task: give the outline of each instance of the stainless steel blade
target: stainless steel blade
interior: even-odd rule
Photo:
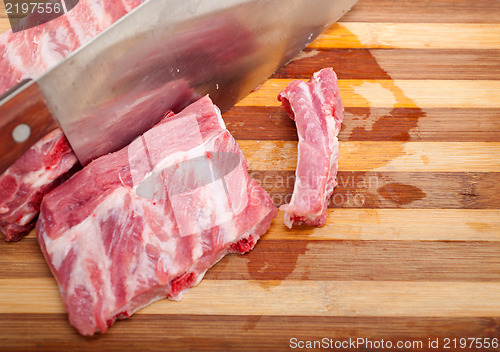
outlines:
[[[107,30],[37,80],[54,116],[61,126],[80,161],[84,164],[101,155],[118,150],[158,122],[168,110],[177,111],[207,93],[222,110],[229,108],[285,63],[291,59],[320,33],[349,9],[357,0],[183,0],[149,0],[120,20]]]

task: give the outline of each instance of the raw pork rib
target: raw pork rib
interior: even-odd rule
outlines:
[[[37,223],[37,236],[43,253],[57,281],[71,323],[82,335],[91,335],[98,331],[104,332],[117,319],[128,317],[140,308],[164,297],[179,300],[188,288],[199,283],[206,271],[229,252],[243,253],[251,250],[261,235],[266,232],[277,212],[270,197],[247,173],[248,164],[235,140],[226,129],[218,109],[207,96],[192,104],[176,115],[169,113],[161,122],[118,152],[96,159],[66,182],[46,195],[42,203],[40,217]]]
[[[26,78],[34,78],[47,70],[105,29],[122,16],[140,4],[145,0],[80,0],[77,6],[65,15],[33,28],[14,33],[10,30],[0,34],[0,95],[17,83]],[[67,172],[77,166],[78,162],[61,130],[56,130],[48,135],[24,154],[20,159],[0,176],[0,228],[7,242],[19,240],[33,227],[43,195],[70,176]],[[37,14],[28,17],[22,21],[28,21]]]
[[[17,241],[27,234],[34,225],[39,211],[40,203],[44,195],[64,181],[73,173],[78,162],[66,139],[60,130],[54,130],[38,142],[31,148],[8,169],[0,177],[0,230],[4,235],[5,241]]]
[[[337,77],[332,68],[326,68],[315,73],[309,82],[297,80],[290,83],[278,96],[288,114],[296,123],[299,140],[298,145],[298,159],[294,189],[290,203],[281,206],[280,209],[285,211],[284,222],[290,229],[293,224],[304,223],[315,226],[323,226],[326,221],[326,214],[328,202],[337,183],[336,176],[338,169],[339,145],[337,137],[340,130],[343,117],[343,107],[337,82]]]

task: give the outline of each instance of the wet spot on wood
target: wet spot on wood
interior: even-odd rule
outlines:
[[[389,183],[377,189],[377,192],[384,198],[398,205],[405,205],[424,198],[427,195],[419,188],[411,185],[398,183]]]
[[[254,330],[256,327],[258,322],[261,320],[262,316],[260,315],[256,315],[254,316],[249,316],[246,318],[246,322],[243,328],[244,328],[245,331]]]
[[[248,272],[251,278],[257,281],[265,288],[272,286],[278,285],[290,275],[295,270],[299,256],[306,253],[308,241],[280,242],[280,247],[272,246],[258,246],[251,252],[246,255]]]

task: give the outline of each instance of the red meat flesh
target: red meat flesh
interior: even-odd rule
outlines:
[[[299,138],[298,147],[298,160],[296,169],[294,190],[289,204],[282,205],[280,209],[285,211],[284,222],[290,228],[295,224],[303,223],[315,226],[321,226],[325,224],[328,201],[332,194],[334,188],[337,184],[336,177],[338,169],[339,145],[337,137],[340,130],[343,117],[343,106],[335,72],[330,68],[326,68],[315,73],[309,82],[298,80],[292,81],[278,96],[289,116],[295,121]]]
[[[248,252],[267,229],[277,212],[269,195],[247,173],[248,164],[235,140],[226,129],[218,109],[207,96],[190,105],[177,115],[170,113],[158,124],[120,151],[96,159],[66,182],[45,196],[37,226],[37,237],[44,255],[58,284],[70,322],[82,335],[91,335],[98,331],[104,332],[117,319],[128,317],[140,308],[165,297],[176,300],[181,299],[186,290],[199,283],[206,271],[229,252]]]

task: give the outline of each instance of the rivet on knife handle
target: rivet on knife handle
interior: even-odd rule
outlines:
[[[0,174],[2,173],[29,149],[34,144],[49,132],[58,127],[49,110],[38,86],[35,81],[24,82],[23,86],[7,96],[0,107]]]

